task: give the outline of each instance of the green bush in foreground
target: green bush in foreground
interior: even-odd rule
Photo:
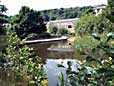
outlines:
[[[1,57],[0,58],[2,58],[2,68],[6,69],[6,70],[8,69],[14,72],[15,72],[15,73],[18,77],[22,77],[22,79],[24,78],[28,84],[28,86],[46,86],[44,85],[43,84],[46,79],[45,74],[45,73],[43,69],[42,62],[41,64],[41,60],[37,55],[36,57],[33,51],[34,50],[30,48],[25,45],[23,45],[23,41],[20,40],[15,33],[9,32],[11,33],[8,33],[7,43],[7,47],[5,53],[1,53]]]
[[[94,58],[94,56],[88,55],[87,54],[86,60],[85,60],[82,62],[79,61],[77,64],[81,65],[79,66],[78,66],[76,71],[75,72],[72,68],[72,62],[68,62],[68,67],[66,69],[67,78],[65,79],[63,79],[64,77],[62,73],[61,72],[60,82],[60,86],[114,86],[114,43],[110,44],[110,42],[114,40],[114,34],[112,33],[108,33],[106,37],[108,37],[103,41],[101,41],[100,37],[96,36],[93,38],[99,38],[99,45],[98,45],[94,48],[93,48],[91,52],[95,55],[102,55],[103,58],[99,57]],[[59,65],[59,67],[61,67],[66,68],[62,65]],[[104,58],[105,57],[107,58]]]

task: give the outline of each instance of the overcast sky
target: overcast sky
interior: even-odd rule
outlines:
[[[17,13],[18,13],[19,9],[20,11],[21,6],[29,6],[29,7],[34,9],[37,10],[53,9],[56,8],[66,8],[71,7],[82,6],[86,6],[90,5],[95,6],[93,5],[107,4],[107,0],[1,0],[2,4],[4,4],[8,9],[7,15],[8,14],[9,15],[13,15]]]

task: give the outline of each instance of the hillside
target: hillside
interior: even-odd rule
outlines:
[[[86,6],[82,7],[77,7],[65,8],[55,9],[43,10],[39,12],[41,12],[41,16],[42,14],[45,20],[46,21],[55,20],[62,19],[66,19],[80,17],[80,15],[84,12],[93,12],[93,8],[95,7],[89,6]],[[102,5],[104,5],[103,3]],[[100,4],[100,6],[101,6],[101,5]]]

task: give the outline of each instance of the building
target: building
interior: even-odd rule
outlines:
[[[74,32],[75,24],[74,23],[80,18],[71,18],[73,19],[68,19],[56,20],[47,22],[47,24],[46,25],[48,29],[50,25],[55,26],[59,29],[62,28],[64,28],[73,33]]]
[[[76,21],[80,18],[70,18],[72,19],[67,19],[57,20],[46,22],[46,25],[48,29],[50,25],[51,26],[56,26],[58,29],[63,28],[67,29],[69,32],[73,33],[74,31]],[[106,5],[101,5],[97,6],[93,6],[95,7],[93,9],[96,15],[97,17],[97,15],[102,13],[103,9],[104,11],[106,7]]]
[[[97,17],[97,15],[102,13],[102,11],[106,9],[106,5],[101,6],[103,5],[99,6],[95,6],[94,8],[94,11],[96,15]]]

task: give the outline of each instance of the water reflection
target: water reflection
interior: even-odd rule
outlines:
[[[47,85],[52,86],[56,86],[57,82],[59,82],[58,76],[60,73],[61,72],[65,74],[64,78],[66,78],[67,77],[65,71],[67,69],[64,69],[67,68],[67,62],[70,61],[73,63],[72,68],[73,70],[77,70],[77,66],[80,66],[76,63],[79,61],[72,59],[47,59],[47,64],[44,65],[44,68],[47,72],[47,76],[49,84]],[[64,68],[58,68],[57,65],[58,64],[62,64],[66,67]]]
[[[44,68],[46,71],[48,80],[49,86],[56,86],[57,82],[59,81],[58,78],[59,73],[62,72],[65,74],[65,69],[63,68],[59,68],[58,69],[57,64],[60,64],[61,63],[67,67],[67,61],[72,61],[74,65],[73,66],[72,68],[76,70],[77,64],[76,65],[77,61],[75,58],[75,55],[73,50],[72,47],[70,47],[66,41],[57,41],[55,42],[50,42],[42,43],[30,44],[29,46],[33,48],[34,48],[35,53],[42,58],[42,62],[44,63]]]
[[[69,46],[66,41],[57,41],[55,42],[48,42],[42,43],[30,44],[29,46],[33,48],[34,48],[34,50],[36,54],[37,55],[41,57],[42,58],[42,62],[45,64],[47,59],[60,59],[71,58],[71,59],[75,58],[74,52],[72,51],[68,51],[72,49],[73,48],[67,47],[69,48],[63,48],[63,46],[67,46],[68,45]],[[58,49],[59,47],[59,50],[48,50],[51,48],[56,49],[54,48]],[[62,50],[64,49],[65,51]],[[61,44],[61,48],[60,46]]]

